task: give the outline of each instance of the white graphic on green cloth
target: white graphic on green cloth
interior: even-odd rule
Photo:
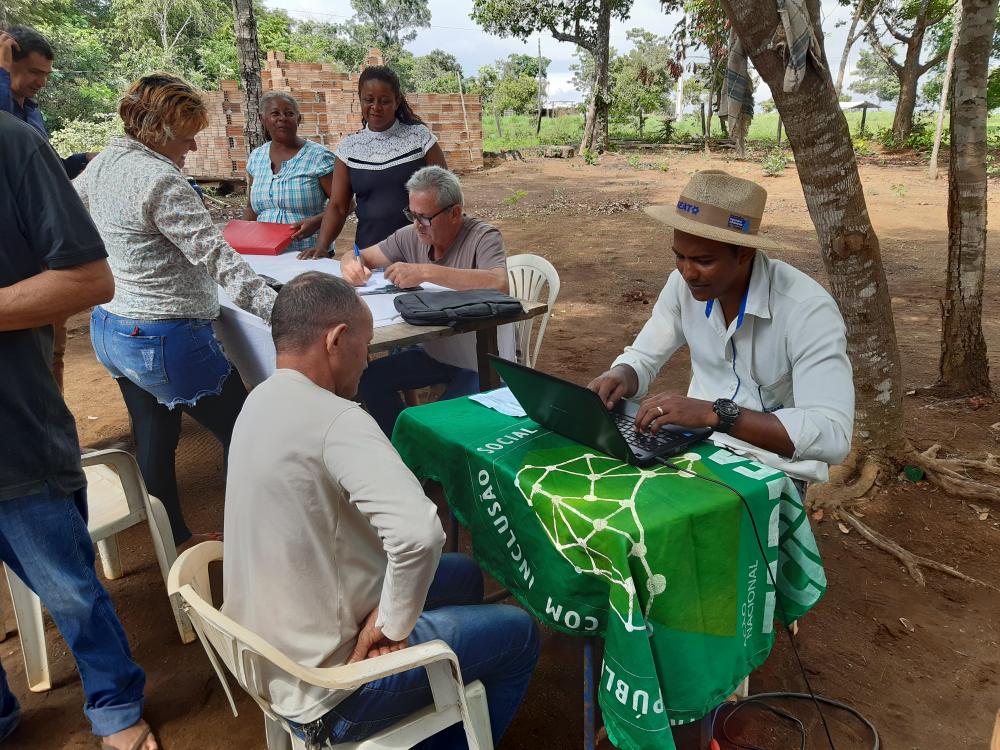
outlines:
[[[628,465],[607,456],[586,453],[556,464],[545,466],[525,465],[516,473],[516,485],[538,516],[552,544],[577,572],[600,576],[624,591],[627,604],[624,608],[618,604],[620,597],[611,596],[611,607],[628,632],[643,630],[657,596],[666,590],[668,582],[662,573],[653,571],[648,561],[646,533],[636,508],[636,499],[644,484],[659,477],[671,476],[694,478],[691,468],[701,458],[696,452],[673,458],[681,470],[660,466],[646,469]],[[620,535],[630,542],[629,556],[635,557],[645,572],[646,602],[641,618],[634,617],[638,600],[635,579],[626,576],[628,569],[619,570],[610,557],[599,549],[601,540],[609,535]]]

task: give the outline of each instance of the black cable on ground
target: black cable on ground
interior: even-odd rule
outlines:
[[[788,692],[768,692],[753,695],[735,702],[735,707],[722,722],[722,727],[723,738],[729,743],[746,750],[764,750],[752,745],[742,744],[731,737],[727,731],[727,725],[730,719],[745,706],[753,704],[759,705],[782,717],[796,722],[800,731],[802,750],[806,749],[806,735],[802,722],[792,715],[765,702],[765,699],[798,699],[809,700],[822,703],[844,711],[852,715],[865,725],[872,737],[873,742],[872,750],[880,750],[880,738],[877,730],[873,723],[858,710],[844,703],[816,694]]]

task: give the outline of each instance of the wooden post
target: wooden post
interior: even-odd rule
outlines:
[[[542,70],[542,61],[540,41],[541,37],[539,33],[538,42],[538,59],[537,94],[536,98],[537,106],[536,131],[536,137],[540,132],[542,113],[542,105],[543,107],[542,96],[543,81]]]
[[[937,180],[938,155],[942,136],[944,116],[947,104],[955,58],[956,51],[962,20],[962,4],[958,2],[951,43],[949,49],[943,82],[932,152],[929,165],[929,176],[933,179]]]
[[[778,121],[776,138],[777,144],[780,148],[782,137],[782,121],[779,114]]]
[[[862,113],[858,136],[864,135],[865,130],[866,118],[868,106],[866,105],[862,107]]]
[[[464,97],[462,78],[461,71],[455,71],[458,78],[460,98],[462,109],[465,128],[467,136],[467,144],[470,160],[470,162],[474,160],[472,145],[472,140]],[[471,169],[472,164],[470,164]]]

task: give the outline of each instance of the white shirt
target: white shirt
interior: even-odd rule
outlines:
[[[697,302],[678,271],[672,272],[654,307],[653,314],[635,340],[613,363],[629,365],[638,375],[639,388],[635,396],[643,396],[665,362],[685,343],[690,349],[692,373],[687,396],[710,401],[725,397],[748,409],[772,413],[780,420],[796,450],[789,460],[719,432],[713,433],[712,441],[800,479],[822,482],[828,479],[828,465],[842,462],[850,450],[854,413],[854,391],[851,366],[846,353],[846,327],[836,303],[816,281],[784,262],[773,260],[757,250],[748,290],[739,316],[726,327],[721,304]]]
[[[361,625],[376,605],[379,609],[377,623],[387,638],[400,641],[408,636],[422,611],[445,539],[435,507],[375,422],[359,405],[326,391],[297,371],[281,368],[251,392],[236,423],[230,448],[225,509],[224,613],[257,634],[293,660],[310,668],[343,665],[353,650]],[[307,686],[269,669],[264,674],[272,703],[279,714],[302,724],[318,719],[351,693]]]

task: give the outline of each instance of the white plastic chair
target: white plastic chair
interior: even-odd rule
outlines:
[[[88,531],[98,550],[105,576],[115,580],[123,575],[116,534],[128,528],[148,520],[154,551],[164,582],[176,557],[176,550],[166,511],[158,499],[148,494],[134,458],[126,452],[118,450],[102,450],[83,455],[82,462],[87,479]],[[35,692],[44,692],[51,688],[40,599],[10,570],[4,565],[9,586],[20,639],[29,689]],[[188,619],[181,613],[179,599],[171,598],[171,606],[182,642],[189,643],[196,638]]]
[[[531,346],[532,332],[535,318],[515,323],[517,357],[519,362],[529,367],[534,367],[548,322],[560,290],[560,281],[558,273],[553,265],[543,257],[531,254],[508,256],[507,265],[511,296],[525,301],[534,302],[539,301],[543,289],[547,286],[548,292],[547,303],[548,309],[540,318],[540,322],[533,350]]]
[[[409,716],[391,727],[359,743],[344,743],[334,746],[339,750],[397,750],[410,747],[455,723],[463,722],[470,750],[492,750],[493,746],[484,687],[478,681],[463,687],[457,657],[443,641],[432,641],[352,664],[329,668],[306,668],[294,662],[260,637],[223,614],[213,605],[208,565],[223,558],[223,542],[213,541],[199,544],[187,550],[178,557],[169,575],[168,591],[179,596],[226,694],[234,715],[238,715],[234,699],[219,660],[264,712],[267,750],[303,750],[308,746],[294,734],[286,721],[275,712],[269,699],[267,681],[261,675],[261,667],[269,665],[296,680],[331,690],[352,690],[380,678],[419,667],[426,668],[435,704]]]

